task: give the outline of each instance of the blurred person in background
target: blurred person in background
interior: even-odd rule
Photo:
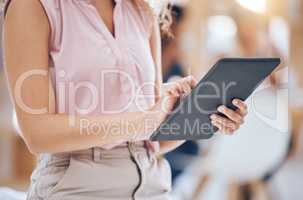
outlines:
[[[240,133],[232,137],[227,140],[219,136],[212,140],[206,155],[197,160],[186,169],[184,175],[179,177],[176,181],[176,186],[174,192],[174,199],[205,199],[210,200],[233,199],[251,199],[261,194],[262,198],[268,199],[270,195],[263,181],[264,179],[268,180],[285,159],[287,152],[290,135],[288,133],[288,114],[287,94],[279,89],[274,75],[263,83],[246,102],[247,102],[250,111],[247,117],[247,123],[236,132]],[[201,52],[211,52],[213,57],[209,56],[203,56],[211,60],[216,60],[222,57],[278,57],[285,58],[282,54],[277,53],[268,35],[267,28],[267,22],[264,16],[252,12],[237,5],[230,10],[231,16],[222,14],[217,17],[209,16],[209,21],[215,23],[210,25],[212,30],[220,32],[212,35],[205,35],[206,40],[203,47],[208,49]],[[222,38],[213,38],[217,35],[221,37],[227,32],[226,26],[214,27],[215,24],[223,25],[218,20],[230,22],[231,26],[236,25],[236,33],[233,44],[229,41],[224,43],[225,44],[232,44],[231,47],[220,46],[216,41],[222,42]],[[217,44],[215,46],[208,45],[206,48],[206,44]],[[206,30],[201,32],[210,33]],[[209,39],[216,42],[211,43]],[[230,41],[231,38],[225,37]],[[198,74],[203,74],[206,72],[202,72]]]
[[[290,130],[292,134],[292,139],[290,145],[289,153],[287,159],[279,170],[275,175],[270,185],[270,188],[273,192],[273,198],[279,200],[286,200],[290,199],[295,200],[301,200],[303,196],[302,186],[303,188],[303,175],[302,171],[303,165],[303,129],[302,125],[303,119],[303,75],[302,71],[303,61],[303,25],[302,21],[303,13],[303,2],[299,0],[294,0],[289,2],[291,6],[289,15],[290,29],[290,45],[289,76],[288,88],[289,90],[289,97]]]

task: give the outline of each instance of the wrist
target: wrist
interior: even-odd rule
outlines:
[[[144,111],[139,113],[138,114],[134,120],[132,120],[131,124],[127,126],[126,131],[126,136],[125,140],[134,142],[137,141],[145,140],[149,139],[149,136],[152,130],[152,126],[150,125],[153,121],[153,117],[152,113],[148,111]]]
[[[157,110],[152,109],[143,113],[142,122],[142,133],[144,136],[145,134],[147,138],[145,139],[149,139],[150,137],[157,129],[163,121],[164,120],[166,115],[164,113]]]

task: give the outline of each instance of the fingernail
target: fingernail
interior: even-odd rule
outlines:
[[[209,117],[213,120],[216,119],[216,116],[214,114]]]
[[[219,112],[223,112],[224,110],[224,106],[219,106],[218,109]]]
[[[239,102],[239,101],[235,99],[236,100],[233,100],[234,105],[235,104],[238,104]]]

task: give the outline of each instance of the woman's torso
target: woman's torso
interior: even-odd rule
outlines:
[[[75,114],[94,116],[115,113],[140,111],[148,108],[154,104],[155,67],[150,50],[149,41],[151,21],[142,10],[137,10],[131,0],[116,0],[116,6],[114,12],[115,38],[103,23],[98,13],[89,0],[40,0],[49,20],[51,31],[49,43],[49,51],[51,76],[56,96],[56,107],[57,113]],[[170,170],[167,162],[163,159],[156,158],[155,154],[146,147],[146,143],[141,141],[137,143],[128,143],[124,142],[107,146],[97,147],[81,151],[58,154],[40,154],[38,165],[33,173],[31,185],[27,199],[136,199],[168,199],[170,187]]]
[[[54,68],[55,74],[55,82],[57,105],[57,111],[60,113],[66,113],[90,115],[97,115],[141,110],[141,107],[145,109],[154,103],[154,98],[148,98],[147,95],[154,95],[154,88],[150,87],[155,83],[155,68],[150,49],[149,40],[150,22],[148,22],[146,14],[135,7],[134,3],[130,0],[116,0],[116,5],[114,11],[114,21],[115,37],[106,27],[94,5],[88,0],[61,0],[50,1],[44,0],[45,8],[49,7],[49,11],[47,11],[52,29],[50,44],[50,52],[51,64]],[[142,96],[136,95],[135,91],[140,93],[139,87],[143,87]],[[138,97],[136,102],[133,98]]]
[[[116,4],[113,13],[115,36],[113,36],[106,26],[92,1],[88,0],[40,0],[43,6],[49,20],[51,30],[49,44],[50,61],[49,62],[52,80],[56,96],[56,109],[57,113],[64,113],[74,115],[94,116],[120,113],[125,112],[133,112],[146,110],[154,104],[155,96],[155,65],[151,53],[149,40],[151,32],[152,20],[152,16],[144,9],[143,5],[136,4],[131,0],[115,0]],[[121,141],[114,144],[103,146],[105,149],[111,148],[121,143]],[[99,129],[90,129],[92,131]]]

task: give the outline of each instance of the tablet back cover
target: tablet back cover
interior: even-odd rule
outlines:
[[[217,113],[216,109],[220,105],[225,105],[233,109],[232,100],[235,98],[246,100],[252,93],[263,81],[280,63],[280,58],[226,58],[218,61],[214,66],[202,79],[189,95],[180,100],[180,102],[173,111],[155,132],[151,138],[153,140],[190,140],[209,139],[218,129],[211,124],[209,117],[212,113]]]

